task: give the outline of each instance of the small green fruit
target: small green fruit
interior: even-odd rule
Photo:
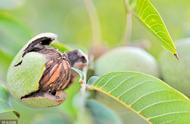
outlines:
[[[141,48],[131,47],[119,47],[121,48],[117,48],[110,51],[105,54],[98,59],[95,66],[97,74],[100,75],[104,74],[105,73],[116,71],[136,71],[145,73],[153,75],[157,77],[159,76],[158,69],[156,61],[152,56],[142,49]]]
[[[190,96],[190,60],[190,54],[189,56],[190,50],[190,39],[185,39],[176,43],[177,51],[178,49],[179,60],[178,60],[171,54],[165,51],[162,53],[160,59],[161,75],[166,82],[177,89],[184,93],[188,96]]]
[[[71,51],[67,53],[62,53],[55,49],[48,46],[56,39],[56,35],[51,33],[44,33],[38,35],[30,40],[20,51],[16,56],[13,61],[8,71],[7,78],[7,84],[8,88],[12,95],[26,104],[33,107],[44,107],[55,106],[61,104],[65,99],[65,95],[64,91],[72,82],[73,75],[71,69],[74,66],[78,63],[83,63],[84,66],[87,61],[86,58],[77,50]]]

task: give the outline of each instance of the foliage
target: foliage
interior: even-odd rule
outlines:
[[[118,111],[103,105],[96,101],[97,94],[102,93],[112,98],[120,104],[114,106],[123,106],[135,113],[134,116],[139,116],[148,123],[160,123],[185,124],[190,122],[190,106],[189,99],[181,93],[188,93],[188,82],[185,86],[179,81],[187,79],[183,75],[178,82],[176,81],[177,86],[164,77],[174,78],[169,75],[167,69],[170,64],[170,70],[173,74],[177,73],[176,69],[180,63],[181,66],[188,65],[181,62],[183,58],[179,61],[175,59],[172,54],[178,55],[174,42],[178,39],[190,35],[189,20],[189,0],[172,1],[160,0],[159,1],[153,0],[108,0],[86,0],[90,2],[94,15],[90,12],[86,6],[85,0],[75,0],[70,1],[66,0],[59,0],[55,1],[47,0],[34,0],[30,1],[24,0],[2,0],[0,3],[0,119],[17,119],[21,124],[30,123],[38,124],[39,123],[69,123],[83,123],[103,124],[110,123],[117,124],[122,123],[123,118],[128,120],[132,119],[128,110],[122,109],[120,112],[128,113],[129,116],[119,116]],[[104,71],[102,66],[97,70],[93,64],[99,61],[93,60],[93,55],[89,54],[89,66],[88,71],[86,96],[83,96],[80,91],[80,83],[77,78],[69,89],[67,89],[67,99],[63,104],[57,107],[44,109],[28,108],[25,105],[9,96],[9,93],[5,87],[7,87],[6,76],[7,70],[13,58],[19,50],[32,36],[42,32],[53,32],[59,35],[59,40],[63,43],[55,42],[51,46],[62,52],[65,52],[75,48],[83,49],[86,52],[92,48],[97,52],[103,53],[110,49],[120,46],[124,46],[127,41],[127,46],[140,47],[150,53],[157,60],[162,50],[159,42],[161,42],[163,47],[173,54],[166,53],[174,64],[168,63],[167,58],[162,58],[161,61],[165,61],[162,66],[162,77],[155,77],[148,75],[146,71],[136,72],[126,72],[129,68],[126,69],[115,64],[114,67],[118,72],[112,72],[113,68],[109,67],[107,74],[98,73],[98,71]],[[25,76],[32,78],[36,74],[30,74],[30,69],[26,75],[24,73],[20,78]],[[125,63],[136,63],[131,60],[121,61],[120,65],[128,65]],[[107,67],[116,57],[104,62]],[[95,23],[92,22],[91,15],[95,16]],[[165,83],[171,84],[177,89],[174,89]],[[92,29],[93,27],[98,28],[96,33]],[[182,49],[178,48],[180,58]],[[100,51],[99,46],[107,49]],[[160,75],[158,69],[155,76]],[[142,60],[137,61],[143,66]],[[100,41],[93,41],[94,37]],[[124,36],[129,36],[126,40]],[[180,87],[180,92],[176,90]],[[100,33],[97,37],[97,31]],[[31,61],[28,65],[33,64]],[[179,67],[179,70],[184,68]],[[159,80],[164,78],[164,81]],[[113,102],[107,101],[111,104]],[[147,65],[151,65],[149,62]],[[18,120],[19,113],[20,117]],[[94,76],[96,74],[100,75]]]
[[[162,81],[151,76],[146,75],[144,74],[132,72],[114,72],[103,76],[96,81],[90,88],[96,90],[105,94],[113,98],[118,101],[129,109],[130,109],[137,113],[148,122],[155,123],[166,123],[164,122],[170,123],[179,122],[183,123],[184,122],[190,122],[189,118],[190,110],[190,102],[188,98],[176,90],[167,85]]]
[[[174,44],[172,39],[171,38],[170,34],[169,34],[163,21],[157,10],[155,8],[150,1],[151,0],[135,0],[135,2],[131,4],[135,4],[134,7],[135,11],[135,15],[152,31],[157,37],[161,39],[163,46],[164,47],[170,51],[171,53],[176,54],[177,54],[177,52]]]
[[[19,113],[18,113],[10,106],[8,102],[9,94],[8,92],[2,84],[0,84],[0,114],[2,115],[0,118],[3,119],[2,116],[5,117],[5,119],[8,119],[7,116],[13,117],[13,115],[17,117],[19,117]],[[5,113],[6,116],[4,116]]]

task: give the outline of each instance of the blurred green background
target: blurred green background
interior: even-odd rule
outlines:
[[[93,43],[91,42],[92,36],[91,25],[87,10],[86,9],[83,0],[0,0],[0,83],[6,82],[6,71],[12,59],[18,51],[30,38],[39,33],[46,32],[51,32],[59,35],[58,40],[63,43],[75,48],[80,48],[87,52],[90,49]],[[102,35],[101,43],[105,45],[105,47],[110,48],[125,45],[126,43],[122,40],[125,32],[126,13],[124,7],[123,0],[93,0],[94,4],[96,8],[100,23]],[[190,36],[190,0],[151,0],[160,13],[163,18],[174,41]],[[127,44],[131,45],[143,45],[147,51],[157,58],[162,50],[160,41],[151,33],[135,18],[133,18],[133,25],[131,41]],[[48,115],[46,111],[39,111],[24,109],[21,104],[17,106],[17,102],[13,102],[18,110],[23,111],[26,120],[23,120],[22,123],[35,123],[33,124],[44,123],[43,118],[52,118],[52,122],[55,120],[64,120],[64,123],[71,123],[65,114],[67,108],[72,116],[77,112],[72,112],[67,107],[72,103],[65,103],[62,106],[52,110],[48,110],[50,114]],[[131,123],[143,123],[142,119],[133,119],[130,115],[127,121],[131,120]],[[79,90],[75,87],[75,91]],[[67,118],[65,120],[61,117]],[[74,91],[71,87],[72,91]]]

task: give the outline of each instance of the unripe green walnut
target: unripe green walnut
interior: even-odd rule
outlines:
[[[62,53],[55,49],[48,46],[56,39],[56,35],[51,33],[44,33],[38,35],[30,40],[19,52],[14,59],[9,68],[7,76],[7,84],[8,88],[12,95],[26,104],[30,106],[37,107],[46,107],[55,106],[61,104],[65,99],[65,95],[64,90],[71,84],[75,74],[72,72],[71,67],[75,67],[81,69],[87,64],[87,60],[84,54],[78,50],[74,50],[67,53]]]
[[[176,45],[179,57],[179,60],[178,60],[171,54],[165,51],[162,53],[160,59],[161,75],[165,81],[166,82],[175,88],[186,94],[186,95],[190,97],[190,53],[190,39],[184,39],[182,40],[177,42]]]
[[[95,65],[96,71],[97,74],[100,75],[110,72],[117,71],[136,71],[145,73],[153,75],[157,77],[159,76],[158,68],[157,63],[153,56],[152,56],[141,48],[133,47],[119,47],[121,48],[116,48],[110,51],[103,55],[97,60]]]

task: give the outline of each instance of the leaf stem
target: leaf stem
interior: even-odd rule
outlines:
[[[131,40],[132,28],[132,12],[129,5],[129,1],[127,0],[123,0],[125,8],[126,16],[126,21],[125,25],[124,34],[122,41],[126,43],[127,46],[127,43]]]
[[[86,84],[87,75],[87,69],[89,68],[85,67],[82,72],[82,75],[80,75],[80,80],[81,86],[80,93],[80,97],[78,105],[79,105],[78,108],[78,116],[75,124],[79,124],[84,121],[84,115],[86,115],[86,112],[85,107],[87,96],[86,89],[87,85],[86,87],[87,83]]]
[[[87,82],[86,84],[87,76],[87,67],[85,67],[83,71],[83,79],[81,81],[81,96],[85,98],[86,94],[86,88]]]
[[[84,0],[85,6],[89,16],[91,25],[92,33],[92,43],[95,44],[99,44],[101,41],[102,40],[101,31],[99,19],[97,15],[97,12],[92,0]]]
[[[80,105],[82,112],[83,110],[82,109],[86,108],[85,107],[85,105],[87,97],[86,88],[87,90],[87,76],[88,66],[84,67],[84,69],[82,71],[82,76],[79,76],[82,78],[80,79],[81,85],[80,94],[81,98],[80,96],[80,101],[81,105]]]

